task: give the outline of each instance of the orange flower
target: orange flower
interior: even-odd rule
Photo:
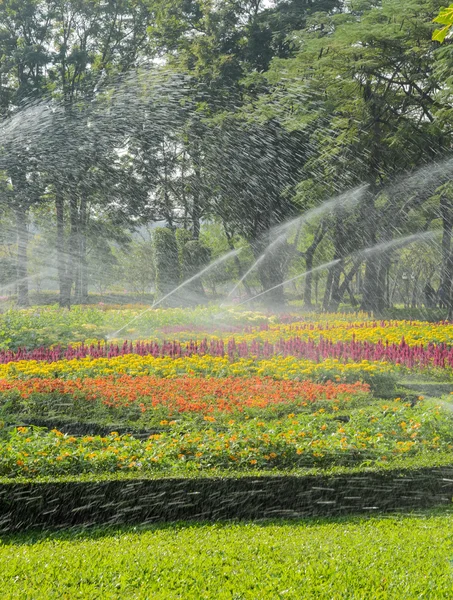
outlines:
[[[275,380],[270,377],[253,377],[249,378],[233,377],[207,379],[202,377],[161,378],[154,376],[143,375],[137,376],[128,375],[69,380],[32,378],[27,380],[0,381],[0,391],[6,394],[14,390],[21,394],[29,394],[31,389],[35,395],[55,393],[79,400],[98,401],[112,407],[130,406],[135,404],[141,412],[163,406],[171,413],[188,412],[202,412],[206,414],[206,420],[210,421],[216,418],[208,414],[216,410],[227,412],[234,410],[242,410],[246,407],[263,408],[274,405],[289,403],[305,407],[318,401],[347,402],[356,394],[369,392],[369,386],[363,383],[349,384],[329,382],[317,383],[311,381]],[[163,420],[161,425],[167,425],[169,421]],[[296,416],[292,412],[289,418]],[[322,407],[319,412],[325,412]]]

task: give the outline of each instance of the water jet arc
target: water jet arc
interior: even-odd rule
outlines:
[[[225,300],[228,300],[241,284],[248,276],[266,257],[271,250],[285,239],[291,226],[296,225],[301,225],[305,223],[310,219],[336,208],[342,207],[353,206],[359,202],[365,192],[368,188],[368,183],[348,191],[325,202],[319,206],[311,209],[298,217],[287,222],[276,226],[270,231],[278,234],[278,237],[270,243],[264,251],[240,279],[228,294]],[[225,306],[225,301],[220,306]]]
[[[403,247],[417,241],[422,241],[431,239],[436,236],[437,232],[430,231],[426,232],[414,234],[387,242],[382,242],[372,247],[357,251],[344,258],[358,257],[363,256],[365,257],[369,254],[400,246]],[[317,271],[332,267],[344,259],[337,259],[323,264],[308,271],[291,278],[268,289],[252,297],[245,300],[236,306],[240,306],[266,294],[271,291]]]
[[[152,304],[153,305],[135,317],[121,328],[106,338],[108,339],[113,339],[114,338],[125,329],[149,312],[165,300],[190,283],[194,281],[213,268],[218,265],[241,252],[243,248],[239,248],[231,251],[226,254],[221,256],[197,273],[176,287],[157,301]]]

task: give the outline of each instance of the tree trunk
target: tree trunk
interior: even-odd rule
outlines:
[[[391,265],[391,261],[389,261],[386,272],[386,279],[385,284],[386,288],[385,293],[385,297],[386,307],[390,308],[390,277]]]
[[[16,266],[17,280],[17,304],[22,307],[27,307],[29,304],[28,267],[28,259],[27,255],[28,241],[27,216],[27,210],[20,204],[15,207],[16,226],[17,246],[17,262]]]
[[[70,308],[71,302],[71,293],[75,275],[75,271],[79,262],[78,259],[78,255],[79,255],[77,246],[78,238],[78,210],[76,197],[71,196],[70,201],[70,229],[67,252],[66,255],[66,269],[64,279],[65,306]]]
[[[452,321],[453,317],[453,280],[451,279],[447,281],[445,293],[445,304],[448,309],[447,319]],[[446,267],[447,273],[453,273],[453,252],[450,252],[447,261]]]
[[[381,156],[383,147],[380,115],[381,109],[376,102],[371,82],[369,78],[363,85],[363,97],[369,111],[370,121],[369,125],[374,134],[370,141],[369,156],[369,179],[370,187],[361,205],[362,209],[362,220],[364,227],[366,248],[371,248],[375,246],[377,241],[377,228],[379,224],[379,217],[375,202],[377,196],[382,175]],[[372,254],[367,258],[363,286],[362,309],[370,313],[379,313],[382,305],[378,280],[379,274],[379,258]]]
[[[381,258],[379,265],[378,282],[377,289],[378,293],[377,302],[377,310],[380,314],[387,306],[386,302],[387,288],[387,277],[389,266],[389,259],[387,255]]]
[[[82,304],[88,304],[88,271],[87,254],[87,250],[86,233],[83,239],[82,253],[81,272],[81,300]]]
[[[192,233],[195,240],[199,240],[200,230],[201,209],[200,204],[200,189],[194,189],[193,202],[192,218],[193,228]],[[201,176],[199,170],[195,170],[196,182],[196,186],[198,187],[200,183]]]
[[[76,242],[75,247],[77,252],[75,268],[75,295],[74,302],[77,304],[86,304],[88,299],[87,265],[86,246],[87,209],[86,197],[82,197],[80,201],[80,208],[77,212],[77,223]]]
[[[202,181],[201,160],[199,142],[197,138],[193,143],[193,150],[192,154],[194,174],[194,183],[192,187],[192,209],[191,213],[192,221],[192,233],[195,240],[199,240],[200,230],[201,213],[202,191]]]
[[[346,286],[349,296],[351,304],[352,307],[355,308],[358,306],[358,303],[355,297],[351,288],[350,284],[348,282],[348,285]]]
[[[335,294],[332,294],[332,299],[330,305],[333,312],[337,311],[340,304],[346,291],[349,293],[353,306],[355,307],[358,304],[353,295],[350,285],[355,275],[359,270],[361,265],[361,260],[357,260],[353,265],[346,276],[346,273],[343,281]],[[352,302],[352,297],[354,299]]]
[[[453,222],[452,206],[450,200],[444,196],[442,196],[440,202],[440,210],[442,221],[442,225],[443,229],[442,234],[442,255],[441,278],[439,293],[439,302],[441,307],[445,308],[449,307],[451,294],[450,293],[451,282],[453,278],[453,275],[451,259],[451,246]]]
[[[417,308],[417,296],[418,288],[419,274],[415,275],[411,301],[411,308]]]
[[[271,253],[262,260],[258,266],[258,272],[263,291],[268,293],[263,294],[263,301],[270,307],[284,306],[285,302],[283,285],[284,277],[281,257],[277,249],[274,253]],[[261,240],[255,242],[252,246],[254,252],[255,260],[260,258],[269,246],[269,230],[263,241]]]
[[[379,286],[379,257],[371,253],[366,261],[365,272],[363,282],[362,305],[362,309],[369,313],[379,313],[381,305],[379,297],[380,293]],[[375,205],[375,187],[370,185],[370,189],[362,205],[362,215],[364,224],[366,248],[373,248],[376,244],[376,225],[378,222],[378,217]]]
[[[340,298],[340,281],[341,275],[343,268],[343,261],[341,261],[332,266],[333,274],[331,288],[330,297],[328,305],[328,312],[335,312],[337,309],[342,299],[342,295]]]
[[[314,279],[315,293],[315,302],[316,306],[318,305],[319,295],[319,287],[320,273],[316,271]]]
[[[258,266],[258,274],[263,290],[263,301],[270,307],[276,307],[285,305],[283,285],[284,279],[283,267],[284,263],[284,257],[277,247],[273,252],[269,252],[260,262]],[[271,218],[272,212],[269,205],[267,210],[263,210],[263,212],[257,216],[254,235],[254,239],[251,240],[251,245],[255,260],[259,260],[268,249],[271,242]]]
[[[388,304],[389,307],[392,307],[396,289],[398,284],[399,266],[399,261],[398,261],[395,266],[395,275],[393,283],[393,285],[390,285],[389,297]]]
[[[312,308],[312,294],[313,272],[312,274],[314,255],[319,245],[324,237],[327,227],[324,221],[323,221],[318,228],[313,241],[305,253],[306,270],[307,274],[305,278],[304,293],[304,308],[308,310]]]
[[[376,257],[369,257],[366,263],[365,274],[363,284],[362,309],[370,313],[379,313],[379,289],[378,280],[379,270]]]
[[[305,309],[309,310],[313,307],[312,302],[312,293],[313,273],[311,272],[313,268],[314,250],[312,252],[311,247],[306,251],[305,256],[305,261],[307,274],[305,278],[304,292],[303,296],[304,306]]]
[[[324,312],[327,312],[329,308],[331,296],[333,279],[334,275],[334,269],[335,265],[329,268],[327,276],[326,285],[323,302],[323,306],[322,308]]]
[[[228,229],[224,221],[223,226],[228,245],[231,251],[235,249],[234,245],[233,236]],[[238,273],[239,280],[244,276],[244,271],[241,263],[239,258],[237,254],[235,254],[234,259]],[[242,282],[249,297],[252,295],[251,289],[245,278]]]
[[[343,242],[342,237],[342,228],[338,217],[334,232],[335,233],[334,240],[334,246],[335,250],[333,260],[342,262],[337,262],[329,267],[323,303],[323,311],[328,312],[331,308],[331,303],[338,295],[339,280],[341,275],[342,265]]]
[[[58,192],[55,201],[57,233],[57,239],[56,243],[57,249],[57,267],[59,283],[59,305],[63,308],[70,308],[70,296],[66,287],[67,255],[65,251],[64,215],[64,199]]]

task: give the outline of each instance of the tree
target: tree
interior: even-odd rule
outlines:
[[[87,183],[87,164],[92,173],[101,162],[100,146],[87,130],[90,102],[97,93],[103,78],[103,86],[114,74],[132,68],[139,53],[147,46],[147,32],[153,13],[146,2],[123,0],[113,3],[99,1],[59,0],[44,3],[31,0],[19,4],[13,0],[7,0],[0,4],[0,55],[4,56],[0,79],[0,107],[4,115],[9,115],[22,109],[24,100],[52,98],[60,103],[53,118],[54,124],[49,137],[41,136],[41,142],[47,151],[44,162],[34,160],[32,165],[21,159],[16,167],[10,167],[14,172],[13,190],[17,191],[18,279],[24,279],[27,240],[26,231],[27,214],[32,202],[39,202],[44,190],[40,189],[29,203],[22,199],[30,196],[27,184],[37,171],[41,174],[45,173],[46,185],[52,190],[55,204],[59,261],[60,305],[70,306],[71,287],[76,283],[76,300],[86,297],[86,266],[87,186],[92,192],[93,178]],[[103,147],[109,149],[108,157],[104,156],[104,166],[112,164],[112,149],[111,143]],[[18,295],[22,304],[26,303],[27,290],[25,282]],[[27,152],[29,143],[25,136],[19,154]],[[31,123],[25,123],[26,131],[36,137],[40,131],[31,131]],[[64,223],[68,216],[70,224],[69,229]],[[105,169],[102,180],[107,180]]]
[[[275,113],[288,128],[302,130],[310,134],[311,152],[302,176],[313,181],[322,181],[330,194],[366,182],[369,188],[358,208],[362,236],[355,238],[359,248],[369,248],[398,234],[405,226],[411,208],[421,205],[433,191],[433,179],[427,186],[418,178],[419,190],[410,184],[410,179],[395,188],[392,183],[406,173],[417,168],[442,155],[448,149],[449,141],[439,128],[435,115],[443,108],[438,100],[439,84],[433,73],[434,58],[429,19],[439,7],[439,2],[418,0],[406,3],[404,15],[400,13],[400,3],[394,0],[383,3],[359,3],[346,13],[314,15],[308,30],[299,34],[300,49],[295,58],[275,61],[268,79],[275,87]],[[384,255],[372,254],[366,260],[362,305],[365,310],[380,312],[385,304],[383,283],[388,265]],[[339,237],[335,258],[345,256],[344,243]],[[331,271],[337,272],[340,267],[334,266]]]
[[[234,232],[244,237],[250,245],[256,260],[260,259],[274,240],[272,229],[296,214],[295,206],[292,202],[288,190],[296,181],[298,168],[302,159],[298,136],[289,134],[275,121],[260,123],[229,116],[213,130],[206,159],[206,166],[213,190],[212,203],[212,213],[218,216]],[[287,263],[287,249],[283,238],[282,243],[274,247],[257,266],[263,289],[267,290],[283,282]],[[282,304],[284,300],[282,285],[271,291],[265,299],[271,304]]]

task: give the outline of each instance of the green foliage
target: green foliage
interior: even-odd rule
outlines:
[[[190,240],[185,243],[182,252],[182,271],[184,279],[187,279],[192,277],[198,273],[210,263],[210,250],[198,240]]]
[[[0,258],[0,290],[3,286],[7,286],[16,280],[16,265],[14,259],[6,256]],[[9,286],[9,290],[12,290],[11,286]]]
[[[183,258],[183,253],[184,247],[186,243],[193,239],[191,232],[186,229],[182,228],[178,228],[175,233],[178,250],[178,257],[181,268],[181,276],[184,280],[184,275],[182,270]]]
[[[111,287],[113,282],[117,281],[118,277],[118,261],[109,244],[103,237],[98,237],[93,245],[93,250],[88,256],[88,273],[89,281],[92,286],[98,293],[102,295]]]
[[[156,228],[153,232],[153,244],[155,272],[155,281],[156,293],[158,297],[162,297],[168,294],[177,287],[179,280],[179,271],[178,248],[174,231],[168,228]]]
[[[143,295],[154,287],[155,279],[156,275],[155,271],[154,250],[152,241],[141,241],[135,240],[127,249],[123,248],[118,250],[116,254],[120,271],[121,284],[123,283],[127,290],[132,290],[138,294]]]
[[[453,445],[452,429],[453,417],[450,411],[440,412],[436,406],[422,403],[413,407],[400,401],[372,402],[364,396],[345,400],[340,406],[348,416],[347,422],[336,419],[335,414],[323,408],[317,410],[300,408],[296,402],[281,407],[280,415],[277,409],[240,411],[197,419],[183,413],[172,415],[174,421],[163,420],[164,430],[152,434],[151,441],[128,435],[120,436],[116,431],[106,436],[90,436],[78,437],[32,427],[8,428],[1,433],[3,448],[0,457],[0,476],[6,477],[75,474],[90,472],[102,473],[120,471],[143,473],[159,471],[168,474],[179,471],[203,471],[213,468],[233,471],[274,469],[278,471],[308,468],[330,468],[334,466],[372,465],[391,462],[405,456],[425,456],[447,453]],[[140,416],[140,406],[122,408],[124,424],[141,418],[127,416],[136,409]],[[28,400],[32,411],[36,412],[39,399],[38,394]],[[52,403],[56,398],[43,396],[41,403]],[[90,417],[95,409],[88,405],[87,410]],[[91,403],[86,399],[78,398],[77,403]],[[146,424],[146,417],[138,423]]]
[[[244,271],[255,261],[249,245],[246,240],[238,235],[232,235],[229,242],[225,232],[225,229],[219,222],[204,223],[201,231],[200,238],[201,242],[210,250],[212,260],[216,259],[235,248],[242,248],[241,253],[235,259],[222,262],[215,267],[209,270],[203,278],[203,281],[211,288],[213,296],[217,296],[217,288],[232,281],[237,281],[239,275],[238,268],[239,264]],[[252,284],[257,284],[256,273],[251,273],[246,282]]]
[[[451,28],[453,25],[453,5],[451,5],[447,8],[441,9],[439,13],[433,20],[434,23],[438,23],[444,25],[443,29],[438,29],[433,32],[432,37],[433,40],[442,43],[444,42],[446,37],[450,34]]]
[[[30,349],[55,344],[66,345],[87,340],[104,339],[134,320],[134,322],[122,332],[123,339],[139,338],[144,339],[148,338],[161,339],[167,336],[159,330],[167,327],[174,327],[187,333],[178,337],[182,340],[194,338],[190,327],[213,325],[215,331],[224,324],[243,326],[272,322],[273,318],[260,313],[229,310],[220,314],[217,306],[188,309],[171,309],[146,311],[148,307],[141,305],[117,307],[102,306],[75,306],[69,311],[56,306],[36,307],[25,310],[10,309],[0,315],[0,349],[15,349],[22,347]]]
[[[80,284],[88,255],[97,247],[93,240],[99,223],[106,224],[96,235],[122,245],[117,237],[151,220],[163,220],[176,231],[180,270],[184,269],[183,248],[191,233],[198,239],[201,223],[214,220],[228,229],[227,249],[245,240],[257,258],[272,237],[271,227],[311,208],[335,194],[367,181],[371,187],[363,209],[357,207],[343,224],[330,218],[325,241],[319,244],[313,264],[318,264],[322,253],[328,260],[410,229],[429,227],[431,215],[424,207],[433,189],[418,188],[385,195],[380,192],[399,178],[450,151],[452,112],[452,52],[449,44],[432,45],[432,19],[445,27],[434,33],[434,39],[444,40],[453,19],[453,5],[440,11],[441,0],[400,0],[341,2],[337,0],[277,0],[270,5],[259,0],[213,2],[192,0],[127,1],[112,5],[104,2],[67,2],[59,5],[25,0],[20,11],[12,0],[0,4],[0,47],[4,78],[0,85],[0,113],[6,118],[23,110],[25,102],[51,98],[53,108],[37,125],[26,118],[18,121],[35,133],[24,148],[21,135],[6,137],[0,150],[0,198],[2,222],[9,231],[11,218],[20,215],[26,223],[30,206],[40,222],[45,243],[54,249],[61,267],[68,251]],[[127,286],[142,293],[152,275],[143,257],[133,251],[130,261],[114,253],[123,266]],[[303,263],[296,252],[291,259],[257,270],[262,288],[281,281]],[[245,254],[209,274],[210,287],[239,278],[254,258]],[[90,280],[100,290],[119,283],[116,266],[107,261],[105,269]],[[63,204],[62,239],[56,235],[55,205],[58,198]],[[150,64],[157,55],[166,68],[130,70],[136,64]],[[23,229],[10,247],[27,244]],[[22,252],[21,269],[26,269],[26,253]],[[34,256],[30,270],[36,271],[37,260]],[[258,283],[253,272],[250,285]]]

